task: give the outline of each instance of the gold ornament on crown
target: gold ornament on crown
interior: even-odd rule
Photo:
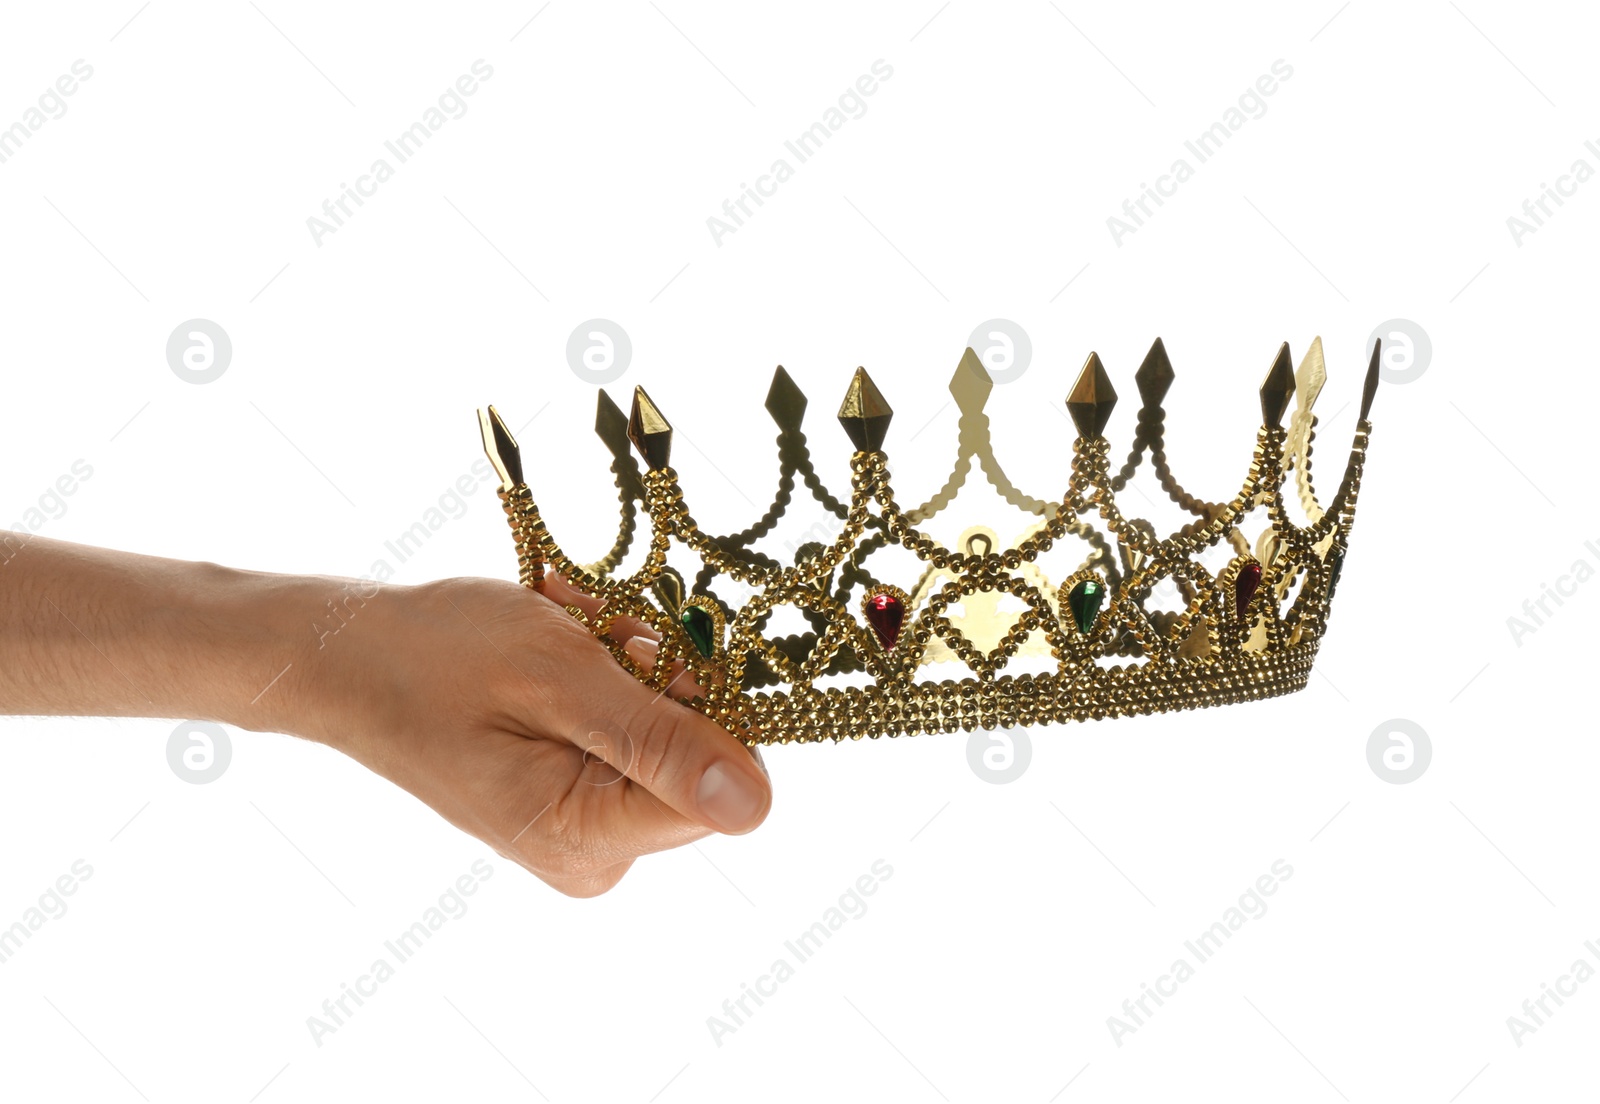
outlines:
[[[1175,479],[1164,452],[1165,399],[1175,374],[1158,338],[1134,378],[1142,401],[1129,458],[1115,470],[1104,431],[1118,397],[1098,356],[1091,353],[1065,404],[1077,431],[1067,489],[1058,500],[1033,499],[1015,487],[994,456],[984,408],[994,385],[971,348],[966,350],[949,387],[960,411],[959,452],[950,478],[928,502],[906,510],[896,503],[883,447],[893,412],[864,369],[857,368],[837,417],[854,444],[850,495],[836,499],[815,473],[801,426],[807,399],[779,366],[765,404],[778,427],[779,483],[772,505],[750,529],[718,537],[703,532],[688,509],[670,458],[672,427],[641,387],[627,416],[601,391],[595,430],[611,453],[622,518],[612,549],[596,563],[576,564],[551,537],[524,479],[520,449],[493,405],[479,414],[484,446],[501,479],[500,494],[515,540],[523,586],[539,588],[547,567],[604,604],[592,618],[569,606],[634,678],[662,692],[688,673],[704,692],[688,703],[750,745],[1023,726],[1214,706],[1292,693],[1304,688],[1325,628],[1354,518],[1379,374],[1379,347],[1373,348],[1355,437],[1341,483],[1325,509],[1312,488],[1313,405],[1326,380],[1320,337],[1295,371],[1285,342],[1260,388],[1261,424],[1244,484],[1230,501],[1210,502],[1191,495]],[[952,503],[975,460],[1003,499],[1037,519],[1004,548],[996,528],[973,525],[949,548],[917,528]],[[803,544],[787,564],[751,546],[772,531],[790,503],[798,478],[841,527],[832,541]],[[1163,539],[1148,520],[1123,515],[1116,499],[1148,456],[1162,490],[1195,519]],[[865,557],[890,543],[906,548],[925,566],[907,592],[867,571]],[[662,638],[652,666],[641,666],[608,633],[625,616],[650,625]],[[1052,585],[1036,561],[1068,536],[1087,541],[1090,554],[1071,575]],[[811,631],[775,638],[762,635],[774,609],[798,609]],[[648,549],[632,574],[615,574],[639,530],[639,506],[650,520]],[[702,562],[691,585],[665,561],[675,540]],[[1186,603],[1181,612],[1145,608],[1154,587],[1169,580]],[[740,581],[753,593],[736,609],[710,589],[718,576]],[[1005,668],[1016,655],[1051,657],[1054,670],[1011,675]],[[1235,555],[1214,575],[1196,557],[1226,540]],[[1283,483],[1292,472],[1306,525],[1295,525],[1285,510]],[[1254,548],[1239,530],[1240,521],[1260,509],[1268,522]],[[962,679],[921,680],[919,670],[941,663],[963,664]],[[865,685],[817,685],[828,676],[850,676]],[[1005,595],[1021,608],[1001,610]]]

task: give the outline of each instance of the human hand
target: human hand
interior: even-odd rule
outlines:
[[[765,769],[744,745],[704,716],[638,682],[565,607],[572,604],[592,616],[600,604],[552,577],[544,585],[550,597],[507,582],[459,578],[409,587],[327,577],[278,575],[147,556],[34,537],[9,552],[0,586],[0,713],[185,718],[298,735],[331,745],[411,792],[448,819],[568,895],[592,896],[615,886],[635,858],[721,832],[746,833],[765,819],[772,797]],[[655,634],[636,620],[619,621],[612,631],[641,665],[655,662]],[[680,666],[669,691],[687,697],[700,692]]]
[[[449,820],[566,894],[587,898],[613,888],[638,856],[691,843],[716,831],[739,835],[759,825],[771,805],[770,782],[752,751],[708,718],[636,681],[563,606],[574,603],[592,614],[600,604],[553,577],[544,584],[549,596],[506,582],[466,578],[379,589],[309,665],[298,691],[301,734],[331,745],[414,794]],[[612,628],[640,664],[654,663],[655,633],[631,619]],[[688,697],[699,691],[681,671],[671,693]]]

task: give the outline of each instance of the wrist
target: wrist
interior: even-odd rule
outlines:
[[[380,691],[397,680],[359,640],[384,642],[399,634],[390,626],[374,626],[376,608],[394,606],[386,592],[411,590],[352,579],[272,574],[110,550],[35,537],[6,563],[0,583],[0,710],[18,714],[150,717],[218,721],[246,729],[282,732],[325,742],[353,724],[371,727],[372,709],[391,696]]]
[[[229,669],[223,681],[230,684],[222,720],[241,728],[286,733],[342,748],[341,736],[355,724],[371,672],[363,673],[363,643],[375,636],[376,605],[407,588],[381,585],[368,580],[326,576],[290,576],[212,568],[224,575],[205,603],[206,619],[225,640],[221,653]]]
[[[300,717],[305,708],[303,680],[295,677],[305,664],[304,632],[310,617],[300,612],[311,602],[312,578],[243,571],[206,563],[184,564],[171,586],[173,600],[162,608],[155,630],[154,651],[170,656],[176,673],[171,692],[179,710],[191,718],[216,720],[240,728],[300,735]]]

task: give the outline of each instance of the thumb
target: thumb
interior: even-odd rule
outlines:
[[[562,674],[548,685],[554,732],[637,783],[684,817],[723,833],[742,834],[758,826],[771,808],[770,778],[751,749],[709,718],[671,698],[670,691],[656,692],[625,671],[596,639],[578,640]]]

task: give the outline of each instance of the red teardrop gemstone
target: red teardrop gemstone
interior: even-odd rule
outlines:
[[[1248,564],[1240,569],[1236,578],[1236,608],[1239,621],[1244,622],[1251,600],[1259,587],[1262,577],[1262,567],[1258,564]]]
[[[898,597],[889,593],[877,593],[869,596],[865,605],[865,616],[885,651],[893,650],[904,620],[904,605]]]

